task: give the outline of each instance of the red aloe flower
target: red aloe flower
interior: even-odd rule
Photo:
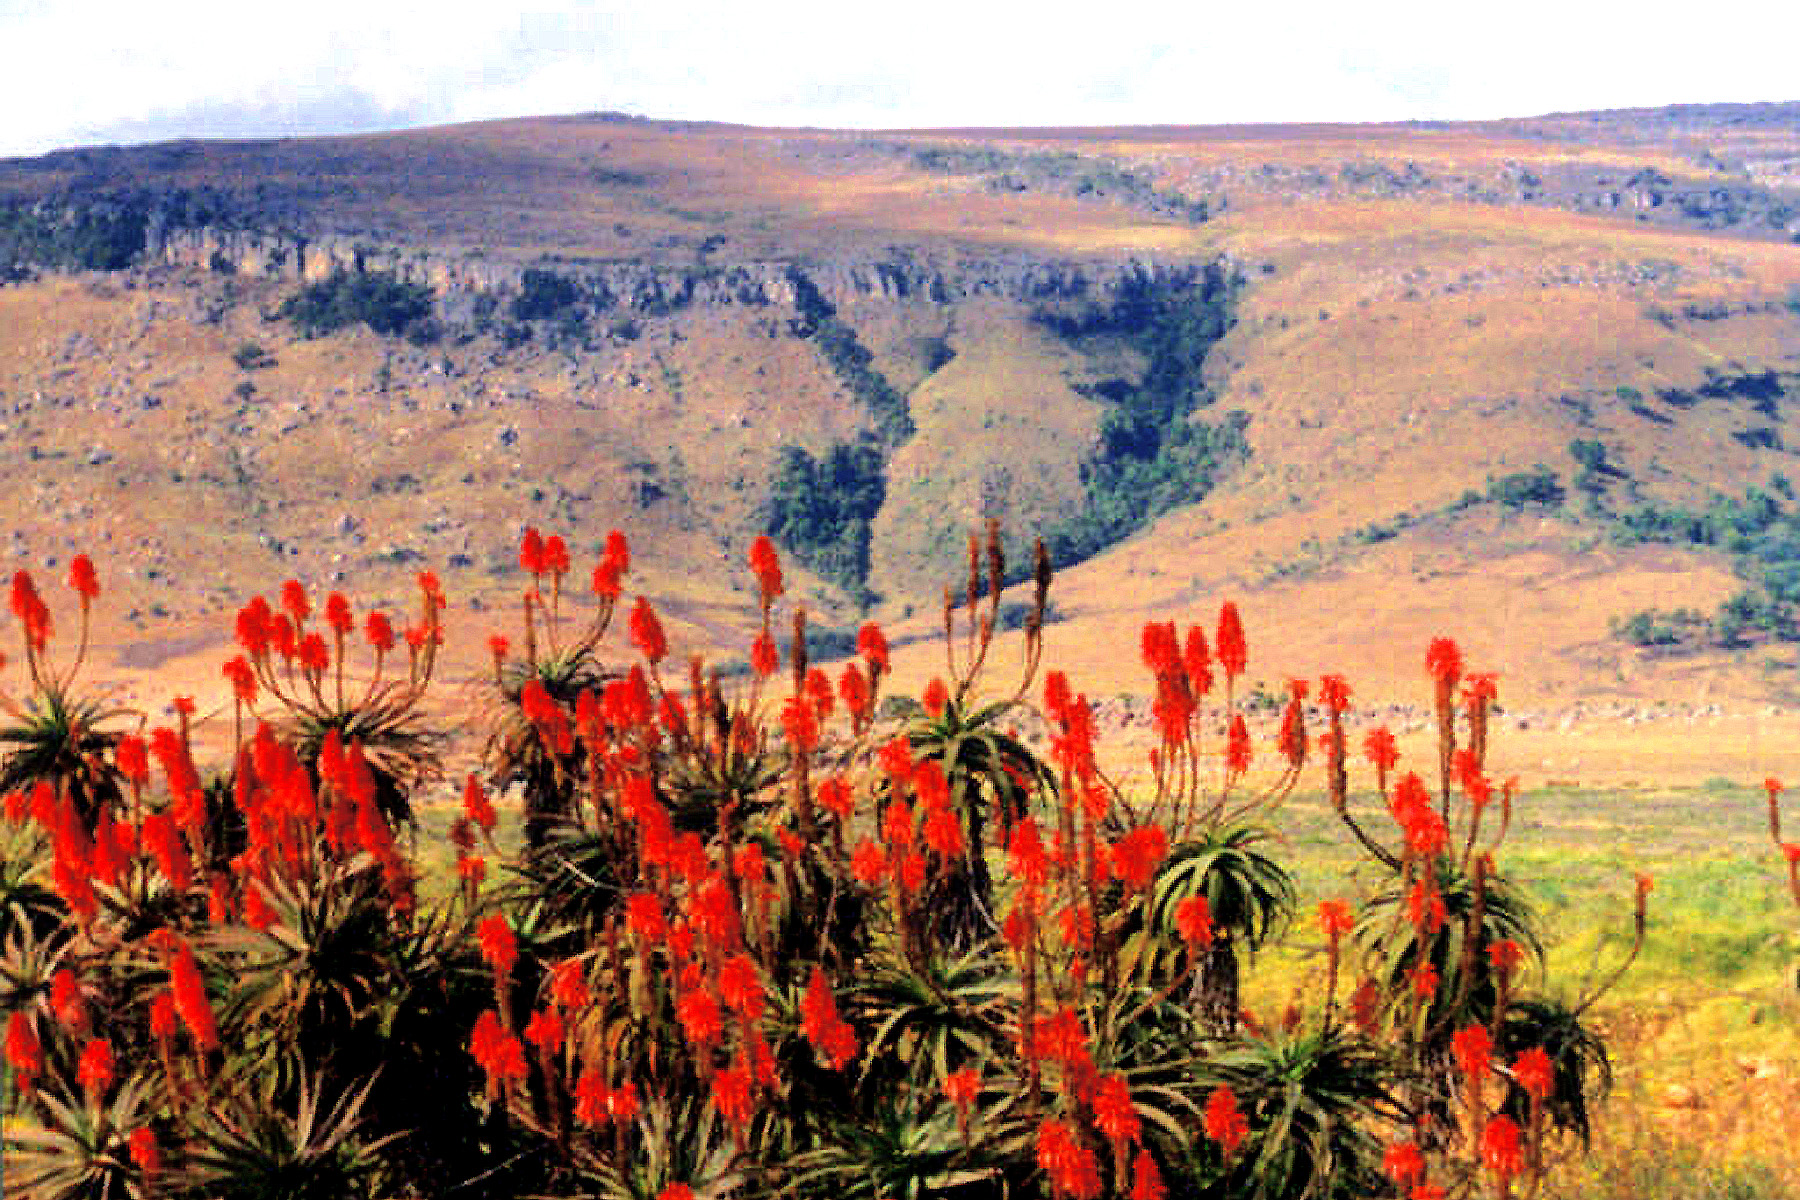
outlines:
[[[579,959],[572,958],[559,961],[551,970],[550,991],[552,1002],[566,1014],[586,1007],[590,1000],[584,965]]]
[[[340,636],[348,635],[354,627],[354,620],[348,599],[341,593],[334,591],[328,595],[325,608],[325,617],[327,626]]]
[[[257,680],[251,663],[247,657],[241,654],[227,661],[223,666],[222,673],[231,684],[236,700],[247,706],[254,705],[257,695]]]
[[[99,584],[93,563],[86,554],[76,554],[70,562],[69,585],[79,595],[84,606],[98,597],[100,589]]]
[[[169,967],[175,1008],[199,1050],[206,1051],[218,1046],[217,1026],[194,955],[185,942],[175,941]]]
[[[592,591],[604,600],[615,600],[621,593],[623,576],[629,568],[629,546],[624,536],[619,530],[612,530],[607,537],[602,559],[597,565],[593,574]]]
[[[541,535],[535,527],[528,526],[524,531],[521,542],[519,560],[521,569],[535,577],[543,575],[546,569],[544,543]]]
[[[1204,1125],[1207,1136],[1219,1144],[1226,1159],[1231,1159],[1248,1134],[1248,1122],[1241,1112],[1234,1091],[1227,1085],[1220,1085],[1209,1096],[1204,1108]]]
[[[922,697],[922,706],[928,717],[936,719],[942,716],[949,702],[948,690],[941,678],[934,677],[927,685]]]
[[[113,1049],[109,1041],[103,1037],[95,1037],[86,1043],[80,1057],[77,1070],[77,1078],[87,1096],[91,1099],[102,1097],[111,1084],[115,1074],[115,1058]]]
[[[1117,1148],[1139,1141],[1141,1122],[1136,1110],[1128,1083],[1121,1074],[1110,1073],[1101,1077],[1094,1089],[1091,1102],[1096,1127]],[[1122,1149],[1115,1152],[1122,1154]]]
[[[1304,722],[1304,690],[1299,690],[1285,707],[1278,737],[1278,747],[1281,753],[1296,770],[1303,766],[1308,746]],[[1296,680],[1291,682],[1297,689],[1303,689],[1305,683]]]
[[[1549,1056],[1542,1047],[1534,1047],[1521,1053],[1513,1065],[1513,1077],[1533,1100],[1542,1103],[1550,1094],[1554,1085],[1554,1068]]]
[[[1204,632],[1199,626],[1190,626],[1184,644],[1182,663],[1191,693],[1196,699],[1204,697],[1210,690],[1213,682],[1210,666],[1211,658]]]
[[[965,1067],[946,1075],[943,1082],[943,1090],[958,1111],[959,1125],[966,1136],[970,1112],[980,1089],[980,1078],[975,1068]]]
[[[1319,903],[1318,912],[1321,925],[1329,943],[1336,945],[1343,935],[1349,932],[1354,926],[1354,915],[1348,903],[1340,899],[1328,899]]]
[[[1373,766],[1384,772],[1391,769],[1397,764],[1399,757],[1397,745],[1392,733],[1384,726],[1369,731],[1364,740],[1364,754]]]
[[[730,1068],[715,1073],[712,1100],[719,1114],[739,1133],[746,1128],[755,1112],[754,1079],[750,1063],[740,1055]]]
[[[1485,1025],[1474,1024],[1457,1031],[1452,1038],[1452,1055],[1463,1075],[1471,1081],[1485,1076],[1492,1061],[1493,1043]]]
[[[914,897],[924,884],[927,866],[924,856],[915,850],[905,850],[896,855],[893,863],[896,881],[905,895]]]
[[[630,615],[629,624],[632,641],[645,658],[654,664],[659,662],[667,655],[668,647],[661,625],[647,599],[640,595]]]
[[[1155,1161],[1145,1146],[1139,1150],[1133,1165],[1133,1181],[1128,1200],[1166,1200],[1167,1190]]]
[[[329,649],[323,637],[316,632],[306,634],[300,641],[298,656],[303,669],[321,677],[329,667],[330,658]]]
[[[857,1048],[855,1031],[839,1014],[829,983],[820,967],[815,966],[802,1002],[803,1031],[826,1063],[834,1070],[841,1070],[854,1058]]]
[[[553,534],[544,539],[543,548],[543,563],[545,572],[558,580],[570,570],[570,558],[566,543],[560,535]]]
[[[29,1092],[33,1088],[35,1079],[45,1069],[45,1060],[41,1044],[30,1019],[24,1011],[16,1009],[8,1017],[6,1040],[7,1062],[17,1074],[20,1089]]]
[[[1412,925],[1428,937],[1443,926],[1447,919],[1447,906],[1433,879],[1426,877],[1413,884],[1408,893],[1406,914]]]
[[[933,806],[927,811],[922,824],[922,834],[928,847],[945,859],[958,859],[965,853],[967,846],[962,824],[953,811],[943,806]]]
[[[57,969],[52,978],[50,1000],[51,1010],[57,1021],[65,1030],[77,1034],[85,1032],[87,1028],[87,1006],[77,977],[71,969],[66,967]]]
[[[665,940],[668,932],[661,901],[656,895],[646,892],[635,892],[627,897],[626,906],[627,927],[647,947],[657,946]]]
[[[779,651],[771,635],[766,631],[758,634],[752,645],[751,656],[752,667],[758,676],[765,679],[774,675],[779,668]]]
[[[818,803],[841,820],[848,819],[854,809],[854,795],[848,783],[840,776],[831,776],[819,784],[816,795]]]
[[[887,641],[880,627],[873,623],[865,623],[859,630],[857,642],[859,654],[869,665],[874,673],[878,674],[886,671],[889,664],[889,650]]]
[[[147,780],[149,771],[146,745],[142,738],[132,733],[120,736],[115,746],[115,762],[121,774],[129,781],[140,785]]]
[[[911,747],[904,735],[897,735],[881,746],[877,752],[878,763],[897,789],[905,786],[911,781],[915,766],[912,756]]]
[[[162,1160],[158,1143],[153,1128],[141,1125],[128,1136],[128,1154],[131,1161],[146,1178],[157,1176],[162,1170]]]
[[[848,663],[839,678],[838,692],[851,716],[853,722],[859,725],[869,713],[869,692],[868,685],[862,673],[854,663]]]
[[[1426,656],[1426,668],[1428,675],[1436,681],[1441,688],[1453,687],[1462,674],[1462,660],[1460,650],[1454,640],[1446,637],[1433,638],[1429,644]]]
[[[748,554],[748,561],[752,571],[756,577],[762,602],[766,604],[782,594],[784,589],[783,578],[778,556],[772,540],[766,535],[760,535],[753,541]]]
[[[1039,827],[1034,817],[1028,814],[1015,823],[1007,848],[1013,874],[1030,889],[1042,888],[1048,882],[1049,857],[1042,843]]]
[[[1155,675],[1159,677],[1171,674],[1183,669],[1176,630],[1174,623],[1147,622],[1143,627],[1140,640],[1140,653],[1145,666]]]
[[[497,823],[497,814],[488,797],[485,789],[476,775],[472,772],[467,778],[463,795],[463,804],[464,810],[469,819],[486,832],[491,832]]]
[[[371,611],[365,621],[365,638],[374,649],[383,654],[391,650],[396,643],[396,637],[389,618],[383,613],[378,611]]]
[[[485,918],[478,926],[477,933],[481,956],[500,979],[509,976],[517,960],[517,940],[511,927],[502,914],[494,913]]]
[[[1037,1146],[1037,1161],[1051,1182],[1053,1190],[1059,1197],[1066,1196],[1078,1200],[1093,1200],[1100,1195],[1101,1182],[1097,1163],[1091,1151],[1064,1122],[1047,1118],[1039,1127]]]
[[[1233,602],[1227,601],[1222,606],[1219,616],[1215,644],[1218,661],[1227,678],[1233,680],[1244,673],[1247,663],[1247,647],[1237,607]]]
[[[591,1066],[583,1070],[576,1085],[575,1119],[591,1129],[598,1129],[606,1123],[609,1117],[608,1102],[610,1090],[601,1074]]]
[[[870,887],[876,886],[886,877],[888,865],[886,856],[880,845],[871,839],[865,838],[857,845],[852,855],[851,874],[858,882]]]
[[[608,1114],[614,1122],[628,1122],[634,1119],[640,1110],[640,1103],[637,1091],[629,1083],[619,1088],[610,1090],[606,1098],[606,1106]]]
[[[48,609],[42,601],[28,572],[20,569],[13,577],[10,598],[11,609],[21,622],[30,646],[41,651],[47,644],[51,631],[51,621]]]
[[[1518,1125],[1509,1117],[1500,1114],[1489,1121],[1481,1136],[1481,1156],[1485,1165],[1502,1179],[1512,1179],[1523,1169],[1524,1158]]]
[[[304,587],[298,581],[290,579],[284,582],[280,590],[280,599],[282,607],[291,618],[295,627],[303,626],[310,614],[310,604]]]
[[[1168,848],[1168,834],[1161,825],[1149,824],[1131,830],[1114,845],[1112,851],[1112,865],[1114,873],[1130,890],[1141,891],[1149,887],[1153,881],[1156,870],[1166,855]]]
[[[567,1032],[565,1023],[555,1010],[546,1008],[535,1012],[525,1028],[525,1039],[542,1055],[554,1055],[561,1049]]]
[[[1234,774],[1241,774],[1249,768],[1253,756],[1250,736],[1244,718],[1240,715],[1234,715],[1228,732],[1226,760],[1228,770]]]
[[[720,967],[717,978],[720,995],[727,1006],[750,1022],[760,1021],[766,1006],[766,995],[754,962],[748,954],[740,952],[731,956]]]
[[[1383,1156],[1383,1173],[1403,1191],[1423,1179],[1426,1165],[1420,1148],[1412,1140],[1390,1144]]]
[[[1199,950],[1210,950],[1215,936],[1209,903],[1204,896],[1195,895],[1185,898],[1176,905],[1174,917],[1177,930],[1190,947]]]

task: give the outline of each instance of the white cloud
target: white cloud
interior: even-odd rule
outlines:
[[[767,123],[881,125],[1360,120],[1521,115],[1556,109],[1693,101],[1796,98],[1789,62],[1800,11],[1762,17],[1755,25],[1724,19],[1659,23],[1652,8],[1535,0],[1482,9],[1421,0],[1269,6],[1050,1],[1034,4],[931,0],[879,7],[823,0],[747,6],[739,0],[564,0],[527,12],[471,1],[315,0],[303,6],[249,6],[238,0],[0,0],[0,44],[12,50],[0,79],[0,154],[27,153],[104,138],[296,131],[335,120],[349,127],[612,108],[663,116]]]

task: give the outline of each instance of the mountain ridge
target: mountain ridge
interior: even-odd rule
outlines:
[[[1030,538],[1101,514],[1101,535],[1057,586],[1060,626],[1101,687],[1133,687],[1132,625],[1231,593],[1271,601],[1269,631],[1304,658],[1294,673],[1348,666],[1385,685],[1412,679],[1411,640],[1474,625],[1478,658],[1500,660],[1542,699],[1613,695],[1787,695],[1795,655],[1784,637],[1639,648],[1610,630],[1648,609],[1719,609],[1769,568],[1720,542],[1646,542],[1623,519],[1651,507],[1701,506],[1792,473],[1800,379],[1800,193],[1787,182],[1800,156],[1778,109],[1581,114],[1450,125],[967,131],[801,131],[574,117],[500,122],[353,138],[167,145],[0,162],[0,266],[14,263],[0,295],[0,456],[15,479],[11,546],[22,563],[54,570],[84,534],[112,533],[126,580],[117,640],[192,645],[197,630],[287,574],[396,597],[418,564],[439,569],[476,624],[495,623],[519,585],[511,542],[528,521],[593,544],[613,525],[654,546],[638,585],[680,614],[695,647],[741,655],[744,544],[780,514],[783,461],[826,462],[838,447],[879,446],[880,500],[844,546],[788,547],[797,592],[827,631],[861,619],[860,596],[804,568],[866,553],[882,619],[924,630],[969,530],[998,517],[1021,564]],[[426,288],[429,317],[379,334],[362,322],[301,328],[295,299],[340,277]],[[142,239],[115,270],[82,270],[79,253],[116,254],[106,213],[143,196]],[[107,503],[108,490],[205,525],[209,544]],[[1376,563],[1425,597],[1382,619]],[[883,443],[880,397],[898,397],[912,429]],[[1237,280],[1228,302],[1190,298],[1209,271]],[[808,313],[799,280],[829,308]],[[1561,580],[1547,604],[1532,580]]]

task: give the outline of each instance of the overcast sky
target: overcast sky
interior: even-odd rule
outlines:
[[[233,0],[0,0],[0,157],[75,145],[215,136],[348,132],[498,117],[603,110],[760,124],[865,127],[1477,118],[1683,102],[1800,99],[1800,5],[1681,7],[1685,20],[1665,19],[1655,1],[1532,0],[1479,6],[1445,0],[1142,3],[1138,0],[997,4],[974,0],[919,0],[876,6],[849,0],[603,0],[541,4],[528,12],[467,0],[320,0],[270,7]]]

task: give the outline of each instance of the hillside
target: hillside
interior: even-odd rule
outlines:
[[[289,575],[400,604],[420,566],[438,570],[453,601],[453,658],[470,668],[519,591],[515,538],[527,522],[566,532],[584,554],[617,526],[638,546],[632,586],[659,600],[685,644],[741,654],[748,608],[743,549],[764,528],[785,541],[797,593],[828,631],[876,613],[900,632],[928,632],[968,529],[994,516],[1016,540],[1043,533],[1062,559],[1051,653],[1099,692],[1138,687],[1135,628],[1143,619],[1202,619],[1228,594],[1243,603],[1264,681],[1340,668],[1372,696],[1411,696],[1425,640],[1451,631],[1524,707],[1600,701],[1753,707],[1800,697],[1792,617],[1800,558],[1800,509],[1780,483],[1800,467],[1800,106],[1705,106],[1456,125],[843,132],[671,124],[605,115],[491,123],[364,137],[80,150],[0,163],[0,451],[11,562],[54,573],[79,548],[100,557],[109,592],[102,658],[121,677],[167,662],[214,691],[232,610]]]

